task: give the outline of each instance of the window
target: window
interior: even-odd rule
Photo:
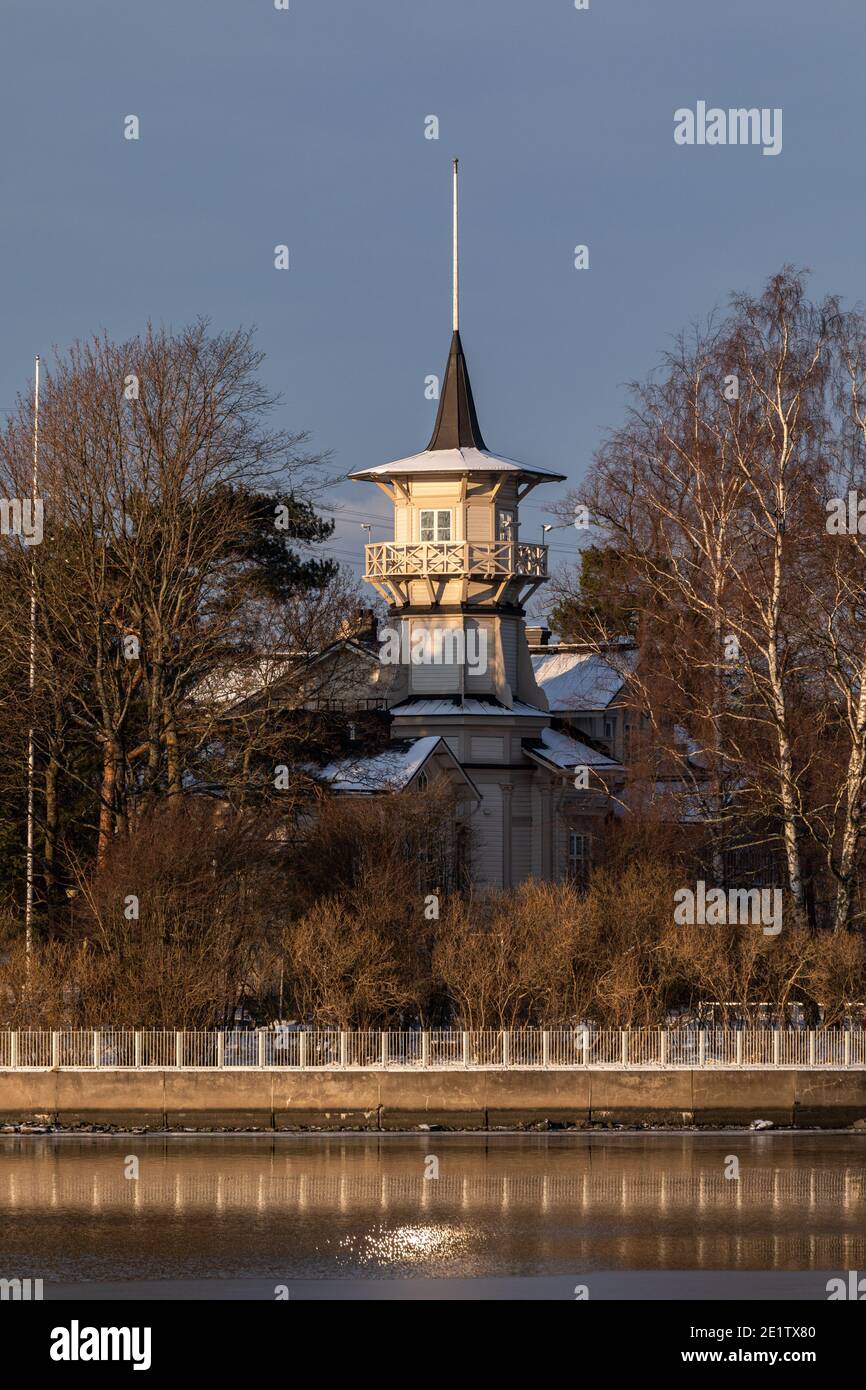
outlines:
[[[452,537],[452,514],[450,510],[434,510],[420,510],[420,541],[425,542],[451,541]]]
[[[588,887],[591,863],[591,835],[570,830],[568,841],[568,863],[567,868],[568,876],[579,888],[584,889]]]
[[[507,509],[499,509],[497,517],[497,540],[502,541],[512,541],[516,539],[515,530],[515,514],[513,510]]]
[[[611,719],[604,719],[604,739],[612,740],[614,736],[614,721]]]
[[[428,786],[428,776],[426,772],[422,770],[417,776],[415,785],[418,791],[423,792],[427,790]]]

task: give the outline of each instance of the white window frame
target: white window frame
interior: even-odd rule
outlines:
[[[454,538],[453,509],[439,508],[423,508],[418,511],[419,541],[423,543],[451,542]],[[447,536],[439,533],[443,525],[443,518],[447,518]],[[424,517],[432,517],[431,523],[425,527]],[[432,535],[424,536],[425,529],[432,531]]]
[[[592,833],[569,828],[567,844],[567,877],[583,889],[588,888],[591,871],[592,855]],[[579,841],[581,845],[580,852],[576,852]]]
[[[517,541],[517,516],[514,508],[502,508],[497,510],[496,523],[496,540],[500,542]],[[507,525],[509,534],[503,534],[504,520],[505,516],[509,518]]]

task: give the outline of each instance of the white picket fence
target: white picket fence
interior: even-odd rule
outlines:
[[[292,1069],[509,1068],[517,1069],[646,1068],[866,1068],[866,1030],[684,1029],[591,1029],[579,1028],[548,1030],[313,1031],[285,1029],[219,1031],[99,1030],[55,1031],[0,1030],[0,1069],[184,1069],[288,1068]]]

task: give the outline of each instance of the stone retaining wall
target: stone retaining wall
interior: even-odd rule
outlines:
[[[251,1129],[258,1130],[329,1129],[406,1130],[423,1125],[451,1129],[518,1128],[541,1124],[581,1127],[596,1125],[740,1126],[761,1119],[782,1127],[844,1127],[860,1121],[866,1128],[866,1070],[739,1070],[710,1068],[690,1070],[391,1070],[300,1071],[274,1070],[175,1071],[171,1070],[0,1070],[0,1123],[150,1129]]]

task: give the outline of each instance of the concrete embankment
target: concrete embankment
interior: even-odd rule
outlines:
[[[0,1124],[164,1129],[329,1130],[405,1130],[424,1126],[458,1129],[520,1128],[543,1124],[582,1128],[598,1125],[739,1126],[765,1119],[777,1127],[866,1127],[866,1069],[832,1070],[706,1069],[668,1071],[595,1069],[568,1071],[494,1070],[224,1070],[220,1071],[124,1070],[0,1070]]]

